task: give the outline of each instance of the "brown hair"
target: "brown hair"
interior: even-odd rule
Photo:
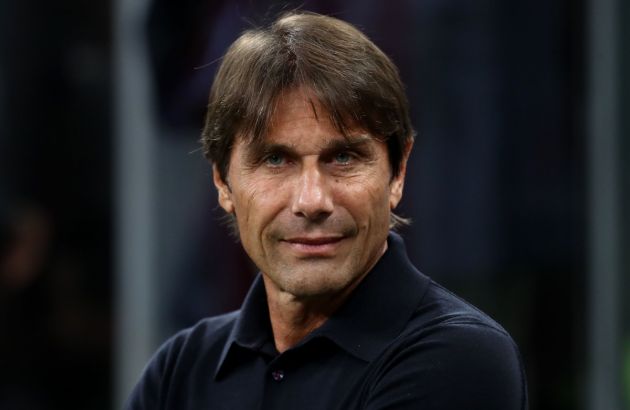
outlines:
[[[216,165],[222,179],[226,179],[231,151],[236,135],[258,141],[264,137],[279,97],[284,90],[304,87],[310,90],[328,114],[331,121],[344,136],[352,125],[357,126],[386,142],[393,176],[398,175],[405,147],[413,140],[414,134],[409,117],[407,99],[397,69],[388,57],[360,31],[350,24],[334,18],[308,12],[291,12],[280,17],[268,27],[247,30],[230,46],[217,72],[210,94],[205,123],[201,139],[205,156]]]

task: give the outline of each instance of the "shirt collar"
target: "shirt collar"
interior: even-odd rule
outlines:
[[[327,337],[349,353],[365,361],[371,361],[402,331],[416,309],[427,288],[430,279],[418,272],[408,259],[403,239],[391,231],[388,238],[388,249],[371,271],[357,287],[344,304],[318,329],[311,335]]]
[[[403,239],[391,231],[388,237],[388,249],[369,273],[356,288],[345,303],[319,328],[306,338],[303,343],[315,337],[324,337],[330,339],[347,352],[364,361],[371,361],[401,332],[415,310],[427,287],[429,279],[417,271],[408,259]],[[224,346],[215,374],[216,379],[225,366],[229,353],[237,345],[247,349],[258,351],[266,344],[273,341],[265,290],[260,273],[255,280],[243,303],[240,314]]]
[[[273,345],[273,334],[271,328],[265,289],[261,274],[258,274],[248,292],[242,305],[240,312],[224,346],[215,373],[215,380],[219,375],[224,367],[225,369],[228,355],[237,345],[250,350],[259,351],[265,344],[271,342]]]

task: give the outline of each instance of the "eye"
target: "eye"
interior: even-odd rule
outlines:
[[[335,154],[334,158],[335,162],[339,163],[340,164],[345,164],[349,163],[352,159],[352,155],[349,152],[343,151],[336,154]]]
[[[278,153],[272,153],[266,157],[265,161],[267,164],[275,167],[283,165],[285,161],[285,159],[283,155]]]

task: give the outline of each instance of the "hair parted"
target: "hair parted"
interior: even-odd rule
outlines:
[[[295,11],[284,14],[267,27],[246,30],[228,49],[218,70],[211,89],[201,140],[205,157],[217,166],[221,178],[226,179],[231,150],[237,136],[255,141],[264,138],[275,110],[276,104],[284,91],[303,87],[311,91],[328,115],[332,124],[344,135],[352,128],[359,127],[387,143],[393,178],[399,173],[404,150],[414,137],[406,95],[396,67],[388,57],[360,31],[352,25],[335,18],[309,12]],[[405,220],[392,214],[392,225],[398,225]]]

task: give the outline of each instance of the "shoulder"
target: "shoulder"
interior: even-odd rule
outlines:
[[[407,409],[420,402],[425,403],[427,409],[445,409],[522,410],[527,408],[526,382],[518,348],[508,333],[496,322],[476,308],[435,283],[431,282],[430,286],[404,331],[393,341],[379,361],[378,375],[371,389],[368,409],[386,408],[396,402],[395,408]]]
[[[200,348],[209,347],[217,342],[227,338],[234,325],[241,311],[232,312],[217,316],[203,319],[193,326],[180,331],[168,339],[156,352],[156,356],[167,354],[178,354],[190,349],[195,350]]]
[[[486,314],[468,302],[431,280],[406,328],[407,332],[421,332],[426,333],[440,329],[460,329],[464,331],[488,331],[499,336],[510,338],[508,332],[498,323]]]
[[[205,355],[207,351],[222,348],[229,335],[240,312],[239,310],[218,316],[203,319],[193,326],[182,330],[169,338],[161,345],[148,363],[144,373],[154,368],[163,373],[172,368],[178,363],[190,356],[196,356]]]
[[[212,364],[216,363],[241,311],[236,311],[224,315],[203,319],[194,326],[180,331],[165,341],[152,357],[143,371],[139,381],[135,387],[127,402],[125,409],[160,409],[160,405],[168,401],[167,395],[174,385],[182,382],[184,378],[189,377],[202,362],[205,369],[212,368]]]

